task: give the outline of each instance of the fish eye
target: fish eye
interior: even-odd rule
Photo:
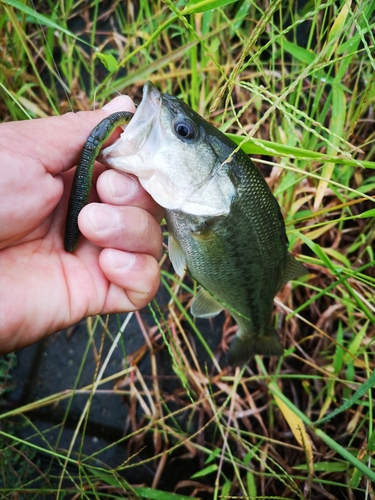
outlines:
[[[194,124],[189,119],[183,118],[185,119],[179,119],[175,121],[174,126],[174,130],[177,136],[178,136],[182,139],[192,139],[195,137],[196,133],[196,129]]]

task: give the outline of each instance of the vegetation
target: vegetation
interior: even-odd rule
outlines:
[[[4,120],[22,120],[101,106],[117,93],[127,93],[139,103],[143,83],[149,79],[163,91],[180,97],[223,131],[230,134],[254,159],[266,177],[285,214],[291,251],[307,266],[309,274],[284,287],[275,300],[275,321],[287,350],[281,360],[256,357],[246,369],[233,371],[225,363],[225,349],[235,327],[229,315],[214,322],[193,321],[188,311],[195,285],[187,278],[182,282],[174,276],[166,255],[161,262],[163,288],[157,301],[136,317],[139,339],[144,333],[144,346],[124,359],[122,367],[107,371],[116,344],[122,345],[122,319],[93,318],[87,321],[87,343],[71,386],[20,408],[5,410],[0,416],[0,494],[2,498],[160,498],[374,499],[375,438],[372,388],[375,382],[375,269],[374,265],[375,167],[375,30],[374,1],[317,0],[304,2],[203,0],[179,1],[46,1],[0,0],[0,113]],[[99,439],[96,451],[86,454],[84,444],[89,440],[88,424],[106,393],[128,408],[124,436],[104,445]],[[33,416],[42,410],[53,412],[58,407],[63,408],[60,424],[41,429]],[[61,443],[69,414],[82,396],[86,399],[67,445]],[[100,458],[109,450],[127,449],[113,466]],[[82,383],[94,345],[97,364],[91,370],[91,384]],[[7,366],[1,364],[2,382],[7,380]],[[146,358],[150,376],[141,372]],[[170,356],[173,370],[164,368]],[[47,436],[55,431],[53,443]],[[17,430],[22,423],[22,438]]]

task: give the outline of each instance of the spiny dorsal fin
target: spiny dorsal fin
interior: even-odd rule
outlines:
[[[299,262],[295,258],[292,254],[288,253],[286,260],[286,266],[283,274],[282,281],[282,286],[289,281],[303,275],[308,274],[308,270]]]
[[[194,317],[207,318],[213,317],[220,313],[224,308],[224,306],[208,293],[204,288],[200,287],[197,294],[194,298],[191,308],[191,312]]]
[[[169,257],[172,263],[174,269],[176,273],[180,276],[184,273],[185,267],[185,257],[179,244],[173,236],[169,234],[168,239],[168,249]]]

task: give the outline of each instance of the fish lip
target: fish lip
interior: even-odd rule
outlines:
[[[143,89],[143,93],[142,100],[140,104],[137,109],[137,113],[145,111],[143,109],[144,107],[146,109],[150,106],[155,109],[159,108],[161,103],[161,94],[154,86],[151,81],[147,81],[144,85]]]

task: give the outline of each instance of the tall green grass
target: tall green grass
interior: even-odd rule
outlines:
[[[298,11],[296,2],[202,1],[110,2],[34,2],[4,0],[0,2],[0,113],[4,120],[23,120],[100,106],[117,93],[127,93],[139,101],[141,85],[149,79],[163,91],[180,97],[232,138],[252,156],[265,175],[283,210],[291,249],[306,265],[310,274],[285,287],[275,300],[275,323],[282,335],[287,350],[282,359],[256,360],[241,372],[228,370],[222,346],[210,346],[207,336],[208,322],[195,324],[187,309],[194,290],[193,283],[175,278],[165,258],[161,266],[163,288],[170,298],[169,304],[153,303],[150,307],[155,327],[148,330],[153,381],[145,381],[135,361],[109,377],[103,369],[92,373],[92,384],[81,388],[80,379],[93,341],[100,352],[102,319],[88,322],[88,342],[73,386],[21,408],[6,410],[0,416],[0,461],[2,465],[1,497],[70,498],[282,498],[304,498],[373,498],[375,437],[372,388],[374,384],[375,280],[374,266],[375,134],[373,111],[375,103],[374,1],[307,1]],[[120,395],[133,407],[133,428],[122,439],[131,449],[141,450],[147,436],[152,435],[153,448],[138,461],[119,463],[115,469],[95,460],[104,449],[100,448],[90,457],[71,452],[80,432],[84,441],[86,422],[104,384],[112,384],[112,393]],[[32,418],[36,410],[67,400],[66,416],[79,394],[87,394],[87,403],[68,449],[59,447],[65,419],[59,426],[59,440],[51,444]],[[196,468],[178,483],[170,482],[171,493],[159,485],[174,460],[173,452],[181,455]],[[160,349],[164,343],[173,361],[175,391],[165,393],[155,343]],[[131,484],[131,471],[144,465],[155,471],[152,484]],[[222,328],[224,346],[234,328],[228,315]],[[29,438],[18,438],[15,423],[29,426]],[[48,468],[34,461],[35,452],[48,458]],[[121,341],[117,329],[107,332],[114,343]],[[196,359],[203,352],[207,353],[203,364]],[[140,332],[144,329],[142,316],[138,316]],[[105,367],[111,354],[99,361]]]

